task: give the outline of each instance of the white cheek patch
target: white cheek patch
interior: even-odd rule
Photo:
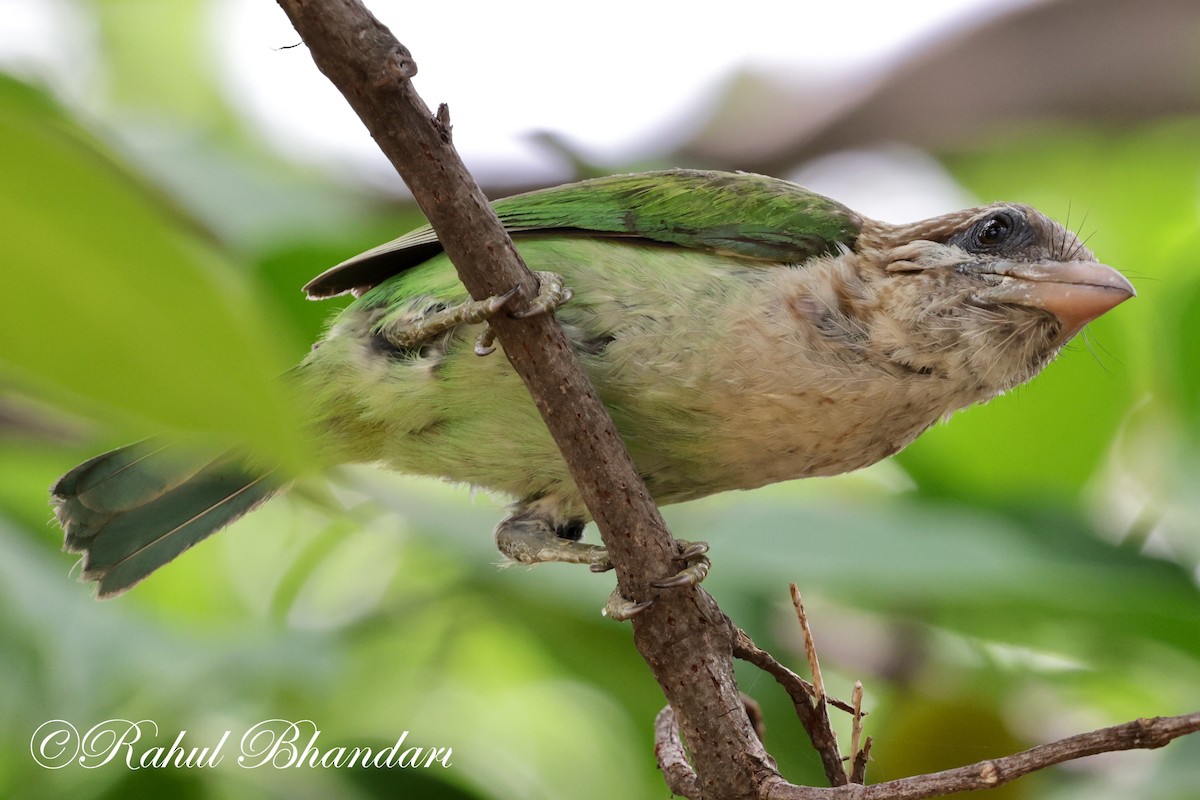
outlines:
[[[887,254],[886,272],[917,272],[932,269],[953,267],[972,261],[972,256],[960,248],[926,240],[915,240],[893,248]]]

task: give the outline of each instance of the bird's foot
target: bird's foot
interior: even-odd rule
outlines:
[[[415,347],[443,333],[464,324],[474,324],[485,322],[505,307],[515,294],[515,289],[502,295],[492,296],[479,301],[471,300],[449,307],[442,308],[427,314],[420,319],[401,325],[392,325],[380,331],[390,344],[400,349],[407,349]]]
[[[569,302],[574,292],[566,286],[561,275],[552,272],[536,271],[533,273],[538,281],[538,294],[525,309],[511,316],[518,318],[526,318],[540,314],[551,313],[564,303]],[[495,337],[492,327],[488,326],[477,337],[474,347],[475,354],[485,356],[495,351],[494,341]],[[511,291],[504,296],[505,302],[513,295]]]
[[[572,298],[573,294],[572,290],[566,286],[561,275],[553,272],[535,270],[534,274],[538,281],[538,293],[524,310],[513,314],[514,318],[526,318],[552,312]]]
[[[702,582],[707,575],[711,567],[711,562],[706,554],[710,548],[706,542],[690,542],[682,540],[674,540],[680,552],[673,558],[677,562],[682,562],[685,566],[672,577],[654,582],[650,585],[661,589],[697,585]]]
[[[497,546],[503,555],[515,562],[525,564],[556,562],[588,564],[592,572],[603,572],[613,569],[606,547],[581,542],[577,540],[582,531],[582,521],[574,521],[557,527],[550,518],[539,514],[520,512],[500,522],[494,533]],[[654,588],[665,589],[699,584],[708,574],[711,564],[707,556],[708,545],[702,542],[694,543],[676,539],[678,551],[673,560],[683,563],[682,569],[672,576],[651,584]],[[603,609],[603,614],[619,621],[627,620],[649,607],[654,600],[637,602],[623,597],[615,589]]]
[[[682,540],[675,540],[679,553],[672,559],[686,565],[672,577],[650,583],[654,588],[665,589],[697,585],[706,577],[711,567],[711,561],[706,555],[709,548],[705,542],[689,542]],[[637,602],[623,596],[618,589],[614,589],[602,610],[602,614],[617,621],[626,621],[641,613],[653,604],[653,599]],[[599,571],[593,566],[593,571]]]
[[[622,622],[630,620],[653,605],[654,599],[637,602],[623,596],[618,588],[614,588],[601,611],[602,615],[618,622]]]
[[[607,550],[602,546],[583,543],[577,540],[582,531],[582,520],[571,522],[557,527],[548,517],[527,513],[519,513],[505,519],[496,528],[494,534],[497,547],[504,556],[518,563],[531,564],[557,562],[587,564],[595,571],[601,572],[613,568],[608,559]]]

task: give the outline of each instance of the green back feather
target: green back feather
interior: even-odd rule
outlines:
[[[855,244],[862,220],[846,207],[795,184],[756,174],[674,170],[600,178],[531,192],[496,201],[492,208],[511,235],[554,232],[632,238],[714,251],[767,262],[799,263]],[[337,265],[311,281],[304,289],[312,299],[327,297],[351,291],[358,294],[440,253],[442,248],[432,228],[425,226]]]

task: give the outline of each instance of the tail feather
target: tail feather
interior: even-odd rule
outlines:
[[[270,474],[251,470],[241,459],[230,454],[200,456],[177,446],[140,443],[99,455],[70,471],[51,489],[58,519],[66,534],[65,549],[83,554],[83,578],[98,583],[100,598],[124,591],[190,547],[261,504],[282,487]]]
[[[52,490],[55,495],[69,494],[87,509],[100,515],[109,515],[137,508],[178,486],[212,463],[212,453],[187,453],[178,446],[142,442],[89,459],[63,476]]]

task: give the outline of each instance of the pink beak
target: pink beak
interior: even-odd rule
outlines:
[[[1072,261],[1068,262],[998,262],[988,270],[1005,277],[1001,283],[978,292],[976,298],[987,303],[1012,303],[1045,310],[1058,318],[1063,324],[1062,341],[1068,340],[1088,323],[1136,294],[1132,284],[1115,269],[1095,262]]]

